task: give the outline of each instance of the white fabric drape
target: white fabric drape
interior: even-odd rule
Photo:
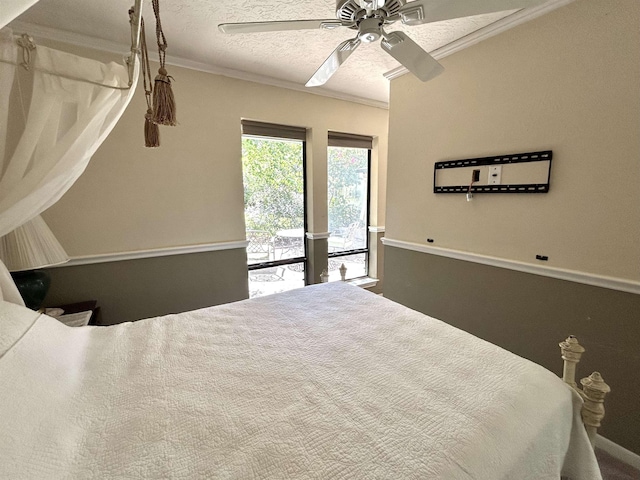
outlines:
[[[91,157],[116,124],[132,97],[134,89],[118,90],[69,79],[42,72],[43,70],[113,86],[127,86],[128,76],[126,67],[113,63],[107,64],[37,45],[31,100],[23,130],[17,142],[11,142],[11,127],[24,121],[19,103],[10,103],[9,95],[20,94],[24,89],[14,78],[17,67],[0,62],[0,123],[5,126],[0,128],[0,235],[4,235],[30,220],[56,202],[71,186],[85,169]],[[4,265],[0,261],[0,297],[7,301],[22,302]],[[0,59],[16,62],[19,49],[11,32],[4,31],[0,38]],[[133,86],[137,83],[138,65],[136,61]]]

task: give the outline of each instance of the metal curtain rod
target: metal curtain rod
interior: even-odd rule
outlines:
[[[27,70],[36,70],[40,72],[72,80],[117,90],[129,90],[133,85],[133,75],[136,59],[140,53],[140,42],[142,11],[143,0],[136,0],[130,11],[131,37],[131,47],[129,55],[124,59],[127,66],[129,79],[127,87],[109,85],[82,78],[50,71],[49,70],[31,66],[32,52],[36,47],[32,37],[27,34],[24,34],[15,41],[22,49],[23,62],[18,63],[0,59],[0,62],[17,66],[21,66]]]
[[[131,50],[126,62],[128,66],[129,80],[129,87],[131,87],[133,82],[133,73],[136,59],[141,52],[140,47],[141,24],[142,16],[142,8],[143,0],[135,0],[134,6],[132,7],[133,11],[130,15],[131,33]]]

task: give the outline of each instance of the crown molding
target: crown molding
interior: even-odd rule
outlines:
[[[374,100],[316,87],[311,89],[294,82],[232,69],[225,68],[191,60],[181,57],[166,55],[166,63],[169,65],[222,76],[301,92],[360,104],[377,108],[388,109],[388,102]],[[110,53],[128,55],[130,49],[130,45],[114,42],[93,37],[20,21],[14,21],[8,25],[14,32],[27,33],[36,39],[40,39],[60,42]]]
[[[360,104],[377,108],[389,109],[388,102],[374,100],[317,87],[309,89],[297,83],[233,69],[224,68],[175,56],[166,56],[166,64],[222,76],[311,94]],[[541,5],[521,10],[514,13],[435,50],[429,53],[436,59],[440,59],[494,36],[518,25],[524,23],[570,3],[575,0],[551,0]],[[25,22],[15,20],[8,25],[16,31],[23,33],[28,33],[37,39],[50,40],[117,54],[127,54],[130,49],[128,45]],[[400,66],[383,74],[389,81],[409,73],[407,68]]]
[[[184,254],[188,254],[244,248],[248,245],[248,241],[234,241],[232,242],[224,242],[172,247],[141,250],[125,252],[72,257],[68,262],[49,267],[47,268],[60,268],[92,264],[142,259]]]
[[[538,6],[522,9],[475,31],[448,44],[438,48],[429,54],[438,60],[447,56],[474,45],[482,41],[499,34],[516,26],[527,22],[568,4],[575,0],[551,0]],[[401,66],[384,73],[384,77],[390,80],[394,79],[409,73],[405,67]]]
[[[403,241],[386,237],[381,240],[385,247],[389,246],[440,256],[502,268],[559,279],[604,288],[636,294],[640,294],[640,281],[611,277],[573,270],[536,265],[524,262],[462,251]]]

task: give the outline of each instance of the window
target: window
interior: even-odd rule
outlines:
[[[347,269],[346,280],[368,275],[368,239],[370,192],[370,173],[372,138],[349,134],[329,132],[327,164],[328,172],[328,219],[330,235],[328,242],[328,268],[330,281],[340,280],[340,268],[343,263]]]
[[[242,120],[242,153],[247,253],[250,298],[284,291],[305,286],[306,247],[305,234],[307,227],[306,217],[305,146],[306,131],[302,128],[260,123]]]

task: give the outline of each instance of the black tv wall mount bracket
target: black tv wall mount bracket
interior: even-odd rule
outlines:
[[[434,193],[545,193],[549,192],[551,166],[553,154],[551,150],[539,151],[486,157],[436,162],[434,166]]]

